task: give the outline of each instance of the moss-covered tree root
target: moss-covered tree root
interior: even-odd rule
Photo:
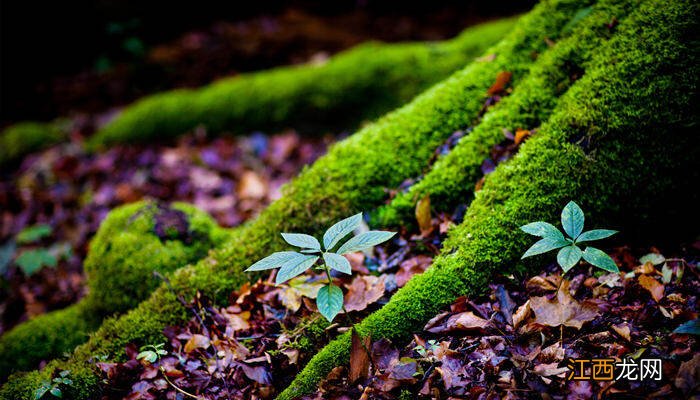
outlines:
[[[198,289],[224,303],[230,291],[249,279],[241,271],[255,261],[285,247],[277,233],[286,230],[298,230],[316,233],[348,214],[377,207],[386,198],[385,187],[394,187],[408,177],[418,174],[428,163],[434,149],[455,130],[474,122],[487,96],[487,91],[501,70],[512,71],[514,85],[522,78],[532,62],[532,54],[547,49],[546,38],[558,38],[562,29],[582,6],[580,1],[562,0],[542,3],[520,21],[506,39],[486,52],[497,56],[494,60],[474,63],[444,82],[435,86],[406,106],[388,115],[335,146],[311,168],[303,171],[295,181],[285,188],[283,197],[272,205],[253,222],[236,231],[227,244],[196,265],[179,270],[170,277],[173,288],[188,297]],[[70,359],[51,362],[44,370],[13,376],[0,393],[11,398],[30,398],[32,390],[58,369],[69,369],[75,385],[66,389],[71,398],[82,399],[95,397],[99,391],[99,379],[90,360],[97,355],[122,358],[125,344],[132,342],[139,344],[162,341],[162,329],[169,324],[182,323],[189,315],[168,288],[161,286],[149,299],[120,318],[107,319],[86,344],[78,347]]]
[[[571,35],[556,42],[553,47],[540,55],[522,82],[513,88],[513,92],[487,111],[471,132],[460,140],[454,149],[438,159],[426,175],[405,191],[398,194],[391,203],[378,209],[373,216],[377,224],[385,227],[404,225],[411,220],[417,201],[428,194],[434,211],[451,211],[459,204],[468,204],[472,196],[474,185],[482,175],[480,167],[495,146],[504,141],[504,129],[514,133],[519,129],[530,130],[536,128],[550,116],[560,96],[565,93],[574,82],[585,74],[593,56],[601,45],[611,38],[617,28],[609,25],[612,20],[622,21],[637,2],[604,0],[592,6],[582,8],[579,13],[584,16],[575,23],[567,26]]]
[[[88,277],[87,284],[90,289],[88,295],[78,303],[67,308],[39,316],[19,325],[0,337],[0,377],[4,380],[11,372],[35,368],[39,361],[52,359],[70,351],[88,339],[88,335],[98,328],[105,316],[123,312],[134,307],[149,295],[162,282],[152,273],[156,271],[163,274],[204,257],[211,247],[220,244],[228,232],[216,226],[212,218],[191,206],[177,203],[167,207],[150,202],[139,202],[116,209],[110,212],[91,242],[88,256],[85,261],[85,267]]]
[[[627,33],[617,35],[597,55],[589,73],[571,88],[556,111],[534,138],[526,143],[515,158],[501,165],[489,176],[468,210],[463,223],[451,231],[442,253],[425,273],[414,278],[381,309],[368,317],[356,327],[362,334],[399,341],[405,340],[441,309],[459,296],[480,293],[486,287],[493,272],[500,269],[506,271],[519,264],[519,258],[531,239],[518,232],[518,227],[534,220],[555,220],[564,203],[574,198],[594,218],[593,225],[602,224],[632,230],[653,221],[680,225],[682,216],[672,220],[665,217],[667,211],[690,211],[691,202],[684,202],[688,184],[697,179],[697,164],[694,158],[699,148],[692,129],[699,122],[692,105],[697,103],[698,68],[697,45],[698,20],[697,5],[679,1],[652,0],[644,3],[620,29]],[[350,344],[349,335],[343,335],[316,354],[294,381],[277,399],[287,400],[314,391],[318,382],[334,367],[347,362]]]
[[[66,140],[68,136],[65,129],[66,121],[58,120],[50,123],[28,122],[18,123],[3,130],[0,134],[0,166],[4,166],[18,161],[25,155],[32,152]]]
[[[431,43],[386,44],[370,43],[362,45],[331,58],[326,64],[285,67],[221,80],[200,89],[170,91],[149,96],[124,109],[121,114],[93,136],[89,143],[94,146],[113,143],[155,139],[179,135],[200,124],[215,132],[225,131],[242,132],[254,129],[272,129],[288,127],[303,128],[350,126],[367,119],[372,119],[395,107],[402,105],[423,90],[461,68],[499,40],[512,28],[515,19],[509,18],[469,28],[453,40]]]

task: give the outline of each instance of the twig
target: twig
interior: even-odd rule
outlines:
[[[182,389],[177,386],[172,382],[169,380],[163,367],[159,367],[159,368],[162,373],[164,378],[167,382],[169,384],[175,389],[179,392],[183,394],[196,399],[200,400],[204,399],[202,397],[195,395],[192,394]]]

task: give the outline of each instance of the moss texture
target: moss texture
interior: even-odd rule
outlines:
[[[505,39],[486,53],[497,55],[493,60],[473,63],[444,82],[435,86],[406,106],[390,114],[333,147],[326,155],[284,189],[282,198],[269,207],[258,219],[236,231],[227,244],[196,265],[176,271],[171,277],[173,289],[186,296],[191,296],[197,289],[224,302],[231,291],[250,278],[240,272],[254,261],[285,247],[278,235],[279,231],[294,230],[317,233],[339,219],[355,212],[377,207],[386,197],[385,187],[394,187],[407,178],[419,174],[428,163],[435,149],[455,130],[474,122],[498,73],[504,70],[513,72],[513,84],[517,84],[526,73],[533,61],[532,55],[547,49],[546,38],[559,38],[562,29],[582,6],[580,1],[546,1],[522,19]],[[97,396],[99,379],[92,369],[90,358],[97,354],[107,354],[118,359],[122,358],[124,346],[131,342],[141,344],[162,340],[162,330],[165,325],[181,322],[187,318],[187,312],[179,305],[171,291],[161,285],[149,299],[120,318],[107,320],[85,345],[79,346],[69,360],[52,362],[43,371],[14,376],[0,392],[19,398],[28,398],[27,388],[32,387],[58,369],[69,369],[77,382],[70,394],[73,398],[89,398]]]
[[[453,150],[438,159],[429,171],[407,190],[398,194],[391,203],[378,209],[372,218],[380,226],[401,226],[412,220],[416,202],[426,195],[430,195],[433,211],[452,211],[459,203],[467,204],[472,200],[474,184],[482,177],[481,164],[489,155],[493,147],[504,140],[504,129],[514,133],[517,129],[535,129],[550,116],[559,99],[577,79],[584,75],[596,50],[613,35],[615,28],[608,25],[614,18],[621,22],[633,7],[631,1],[601,1],[592,6],[583,6],[577,14],[586,16],[576,20],[576,24],[568,24],[566,28],[570,35],[556,42],[551,49],[544,52],[532,66],[523,81],[515,86],[511,94],[489,109],[468,134],[461,139]]]
[[[518,266],[520,256],[531,240],[517,230],[520,225],[537,220],[555,221],[563,205],[575,198],[593,219],[593,223],[630,229],[651,221],[643,218],[653,212],[658,220],[673,224],[663,215],[667,209],[690,211],[691,203],[679,204],[689,183],[697,178],[697,163],[692,158],[698,149],[692,128],[699,122],[692,105],[697,103],[698,64],[697,49],[697,5],[681,1],[654,1],[645,2],[619,28],[619,33],[597,53],[588,74],[573,86],[535,137],[526,143],[515,158],[498,167],[486,180],[483,190],[477,193],[461,225],[451,231],[442,253],[425,273],[412,279],[387,305],[364,320],[357,329],[375,339],[406,340],[412,332],[421,328],[428,319],[459,296],[481,293],[487,285],[493,271]],[[292,399],[315,390],[317,384],[333,367],[347,362],[350,343],[349,335],[342,335],[317,354],[279,399]],[[536,261],[530,261],[530,267],[536,266]]]
[[[12,163],[17,161],[30,152],[36,151],[56,143],[66,140],[67,136],[61,121],[51,123],[27,122],[19,123],[7,128],[0,133],[0,165]]]
[[[326,64],[286,67],[220,80],[200,89],[171,91],[149,96],[128,107],[89,141],[92,146],[171,137],[181,134],[201,124],[214,132],[226,131],[243,132],[255,129],[273,129],[289,127],[312,129],[353,125],[363,120],[376,118],[383,113],[408,101],[418,93],[462,67],[500,39],[512,28],[515,20],[510,18],[470,28],[453,40],[431,43],[384,44],[378,43],[364,44],[331,58]]]
[[[91,242],[88,256],[85,262],[85,269],[88,275],[89,294],[78,303],[65,309],[39,316],[16,327],[0,337],[0,376],[5,379],[11,372],[24,370],[35,367],[39,361],[51,359],[73,350],[75,346],[86,341],[89,334],[98,328],[105,316],[123,312],[134,307],[151,293],[162,282],[152,273],[156,271],[165,274],[188,263],[204,257],[210,248],[221,243],[228,233],[217,226],[211,217],[189,205],[178,203],[169,208],[150,202],[139,202],[112,210]]]

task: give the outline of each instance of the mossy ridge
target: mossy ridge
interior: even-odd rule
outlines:
[[[461,68],[503,37],[514,26],[515,18],[509,18],[469,28],[455,39],[442,42],[391,44],[370,43],[362,45],[333,57],[325,65],[307,65],[278,68],[220,80],[199,89],[170,91],[149,96],[128,107],[118,116],[89,140],[90,147],[109,145],[113,143],[149,140],[177,136],[203,123],[209,131],[218,133],[224,130],[240,133],[255,129],[302,128],[326,128],[330,126],[350,126],[367,119],[373,119],[385,112],[406,102],[429,86]]]
[[[373,222],[381,226],[400,226],[411,220],[417,201],[426,195],[430,196],[433,211],[452,211],[459,203],[470,204],[474,184],[482,175],[480,167],[494,146],[503,141],[503,130],[532,129],[537,127],[550,116],[556,105],[558,99],[574,82],[571,78],[571,73],[584,74],[596,50],[613,35],[614,29],[609,25],[613,19],[623,20],[637,2],[631,1],[609,1],[600,2],[581,10],[590,10],[586,17],[570,28],[571,35],[557,42],[550,50],[544,52],[530,69],[526,78],[515,87],[511,95],[504,98],[487,112],[468,135],[462,138],[451,152],[439,158],[425,176],[406,191],[398,194],[390,203],[373,212]]]
[[[431,317],[459,296],[481,293],[488,284],[492,272],[499,267],[505,270],[519,265],[537,268],[537,260],[521,264],[518,259],[531,240],[526,234],[514,235],[521,225],[536,220],[556,220],[562,205],[575,198],[594,219],[593,224],[607,222],[606,226],[639,226],[649,221],[644,218],[654,212],[660,222],[670,225],[675,221],[664,221],[666,207],[689,211],[693,202],[676,207],[688,184],[697,178],[697,168],[688,176],[689,167],[697,163],[692,159],[698,148],[691,128],[699,123],[692,106],[697,100],[698,66],[697,47],[698,17],[697,6],[680,1],[666,2],[652,0],[639,8],[595,59],[589,74],[572,87],[555,114],[542,127],[540,133],[525,144],[518,155],[498,168],[488,178],[468,210],[463,223],[451,231],[442,253],[425,273],[416,277],[394,295],[388,304],[365,319],[357,328],[363,335],[400,341],[405,340]],[[351,337],[346,333],[319,352],[278,399],[287,400],[312,391],[334,366],[347,363]],[[694,43],[683,42],[693,36]]]
[[[11,372],[34,368],[40,360],[52,359],[73,350],[77,345],[86,342],[89,334],[98,329],[105,316],[121,313],[136,306],[162,282],[152,274],[154,270],[165,274],[188,263],[203,258],[211,247],[221,244],[228,234],[226,230],[219,228],[211,217],[191,206],[183,203],[176,203],[168,207],[145,201],[120,207],[110,212],[91,242],[88,256],[85,261],[85,269],[88,275],[87,284],[91,291],[78,303],[61,310],[39,316],[17,326],[0,337],[0,377],[4,380]],[[187,237],[161,238],[155,230],[159,223],[174,225],[185,222],[179,226],[192,240],[188,243]]]
[[[50,123],[32,122],[29,121],[18,123],[7,128],[0,133],[0,166],[15,162],[25,155],[32,152],[63,141],[67,139],[67,135],[64,121],[59,120]]]
[[[384,188],[396,186],[407,177],[417,174],[426,164],[434,149],[456,129],[468,123],[478,114],[489,88],[501,70],[514,71],[513,81],[517,83],[532,62],[531,55],[546,48],[545,38],[557,37],[561,29],[581,6],[580,0],[545,1],[520,20],[507,38],[486,53],[498,55],[493,62],[475,62],[443,83],[435,86],[406,106],[388,115],[337,145],[284,189],[282,198],[273,204],[254,221],[238,229],[225,246],[194,266],[177,270],[171,277],[172,286],[186,296],[192,296],[197,289],[223,303],[231,291],[249,279],[240,271],[255,261],[285,246],[277,233],[284,230],[300,230],[317,234],[339,219],[359,210],[375,208],[385,197]],[[19,398],[30,398],[27,387],[35,387],[56,370],[65,369],[79,371],[72,379],[80,379],[70,396],[77,399],[91,398],[98,390],[98,378],[89,361],[94,355],[107,354],[120,360],[125,345],[132,342],[139,344],[162,340],[162,330],[166,325],[180,323],[187,319],[188,313],[165,286],[160,286],[149,299],[119,318],[107,320],[86,344],[79,346],[69,360],[51,362],[44,370],[13,376],[0,392]],[[402,155],[401,159],[391,159],[387,154]]]

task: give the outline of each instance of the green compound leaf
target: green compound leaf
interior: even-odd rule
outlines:
[[[290,233],[283,233],[281,234],[285,241],[291,245],[299,247],[305,249],[320,250],[320,244],[317,239],[312,236],[306,234]]]
[[[540,240],[531,246],[525,253],[521,258],[522,259],[532,256],[537,255],[544,253],[569,245],[569,243],[565,240],[554,240],[550,238],[545,238]]]
[[[613,260],[604,252],[596,248],[591,247],[587,247],[582,255],[584,260],[597,267],[615,273],[619,273],[619,269]]]
[[[17,234],[16,239],[19,244],[25,244],[34,242],[44,237],[51,235],[52,231],[51,226],[44,224],[40,224],[25,228]]]
[[[563,234],[553,225],[546,222],[541,221],[537,221],[523,226],[520,229],[527,233],[532,235],[537,236],[544,238],[550,238],[556,240],[564,240]]]
[[[299,256],[289,260],[282,264],[276,278],[276,283],[279,284],[284,282],[302,273],[312,266],[320,257],[318,256],[298,254]]]
[[[340,272],[347,274],[352,274],[351,266],[348,260],[344,256],[333,253],[323,253],[323,258],[325,263],[331,268]]]
[[[363,250],[384,242],[388,240],[395,235],[395,232],[379,231],[368,231],[352,238],[342,245],[337,251],[338,254],[345,254]]]
[[[700,335],[700,319],[694,319],[683,324],[677,327],[673,332],[679,334],[685,334]]]
[[[24,250],[15,260],[16,264],[22,269],[27,276],[30,276],[45,266],[56,267],[57,261],[56,257],[47,250],[45,249],[35,249],[33,250]]]
[[[331,323],[337,314],[342,310],[343,304],[343,295],[342,291],[339,287],[332,285],[327,285],[319,289],[317,296],[317,306],[321,314]]]
[[[584,214],[580,207],[575,202],[571,201],[564,207],[561,216],[561,222],[565,232],[573,239],[576,240],[583,230],[584,224]]]
[[[327,251],[331,249],[336,245],[346,236],[358,227],[362,221],[362,213],[359,213],[348,218],[341,220],[332,226],[324,233],[323,240],[324,249]]]
[[[583,232],[576,240],[576,242],[594,241],[606,238],[618,233],[618,231],[614,230],[601,229],[589,230],[591,231]]]
[[[577,246],[572,245],[561,248],[557,255],[557,261],[562,268],[564,273],[568,272],[571,268],[577,264],[581,258],[583,253]]]
[[[288,261],[304,255],[299,253],[291,251],[284,251],[282,252],[276,252],[267,257],[264,258],[255,263],[246,270],[246,272],[255,271],[260,271],[264,270],[273,269],[279,267],[283,264]]]

